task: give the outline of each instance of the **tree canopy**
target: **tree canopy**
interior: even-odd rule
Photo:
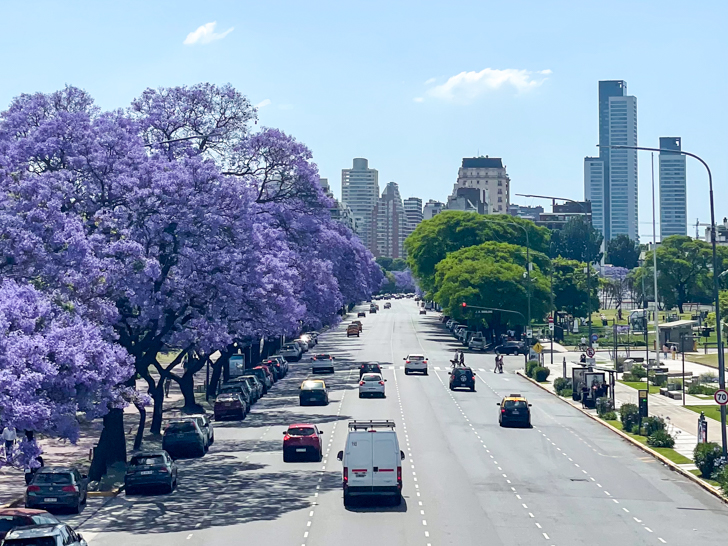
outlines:
[[[621,234],[608,242],[605,262],[613,265],[617,267],[623,267],[629,269],[633,269],[639,266],[640,247],[638,243],[630,238],[625,234]]]
[[[575,317],[588,317],[589,303],[587,295],[586,263],[559,257],[554,260],[554,272],[553,281],[554,303],[557,310],[564,311]],[[590,281],[591,311],[599,310],[598,279],[596,273],[592,268]]]
[[[571,260],[575,260],[593,264],[599,262],[602,258],[601,246],[603,241],[603,235],[589,222],[582,216],[576,216],[569,219],[562,229],[554,232],[552,236],[553,246],[553,255],[562,257]]]

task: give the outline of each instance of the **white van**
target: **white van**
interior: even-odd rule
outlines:
[[[350,421],[346,444],[346,450],[338,452],[337,459],[343,462],[343,478],[344,506],[350,505],[354,496],[379,496],[387,498],[395,506],[401,504],[402,486],[402,472],[401,461],[406,457],[400,449],[393,421]]]

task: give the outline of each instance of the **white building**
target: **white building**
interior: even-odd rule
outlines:
[[[368,168],[368,160],[364,158],[354,158],[352,169],[342,169],[342,202],[348,206],[353,213],[356,224],[356,231],[367,248],[372,248],[371,234],[372,218],[372,213],[379,197],[378,174],[377,170]]]
[[[611,149],[609,161],[610,237],[613,238],[621,234],[625,234],[635,241],[639,239],[638,212],[638,169],[637,150],[625,149]],[[609,139],[610,145],[620,145],[637,146],[637,110],[636,97],[632,96],[609,97]]]
[[[375,257],[404,258],[404,246],[406,217],[398,186],[395,182],[389,182],[377,202],[373,210],[369,241],[373,241],[369,248]]]
[[[432,218],[443,210],[444,210],[446,206],[444,203],[431,199],[424,205],[423,218],[425,220],[433,219]]]
[[[334,206],[329,209],[332,219],[341,223],[349,227],[352,231],[356,232],[356,221],[353,213],[347,205],[335,199],[328,182],[328,179],[324,178],[320,178],[319,181],[326,195],[330,198],[334,200]]]
[[[686,186],[686,157],[682,154],[678,153],[681,149],[681,139],[677,137],[660,137],[660,149],[676,150],[673,152],[659,152],[659,189],[660,211],[660,230],[661,240],[672,235],[687,235]]]
[[[585,157],[584,162],[584,190],[585,200],[591,202],[592,222],[593,226],[604,234],[606,229],[605,225],[604,208],[604,188],[605,184],[604,161],[597,157]]]
[[[405,229],[405,238],[411,234],[422,221],[424,217],[423,214],[422,199],[415,197],[412,197],[405,199],[403,203],[406,220]]]
[[[462,188],[476,188],[480,194],[478,200],[484,204],[489,204],[489,211],[484,213],[507,214],[509,203],[510,179],[507,174],[501,158],[480,157],[462,159],[462,163],[452,195],[453,200],[458,200],[457,189]],[[472,202],[473,198],[467,198]]]

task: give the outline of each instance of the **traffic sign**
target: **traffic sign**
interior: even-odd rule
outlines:
[[[537,342],[532,347],[535,352],[539,354],[543,351],[543,346],[538,342]]]
[[[724,389],[720,389],[715,392],[714,397],[716,403],[720,405],[724,405],[728,404],[728,392]]]
[[[549,322],[549,330],[554,331],[554,324],[553,322]]]
[[[548,322],[551,323],[553,323],[553,317],[551,316],[548,317]]]
[[[595,351],[592,347],[588,347],[586,350],[586,355],[590,358],[594,357],[595,353]]]
[[[533,333],[531,328],[527,328],[526,333],[527,337],[530,338],[532,337],[532,333]]]
[[[592,334],[591,336],[591,340],[592,342],[596,342],[598,339],[598,335],[596,334]]]

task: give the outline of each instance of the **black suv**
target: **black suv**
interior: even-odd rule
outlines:
[[[528,354],[529,349],[524,342],[518,341],[507,341],[500,345],[496,346],[494,350],[496,354],[515,355],[521,354],[524,355]]]
[[[475,373],[470,367],[455,367],[449,373],[450,377],[449,382],[449,386],[450,390],[454,390],[457,388],[468,388],[474,392],[475,390]]]
[[[360,380],[364,373],[377,373],[382,374],[381,367],[376,363],[366,363],[361,365],[359,370],[360,376]]]

